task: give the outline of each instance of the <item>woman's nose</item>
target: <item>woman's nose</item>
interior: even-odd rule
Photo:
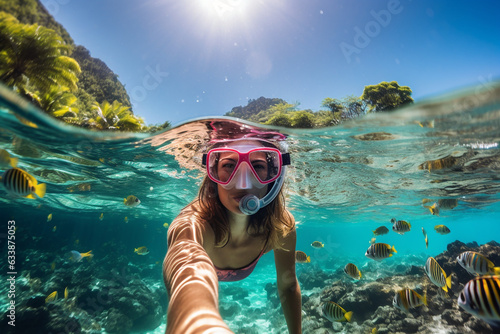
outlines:
[[[242,162],[238,169],[238,170],[235,176],[236,180],[236,183],[235,188],[238,189],[251,189],[252,187],[252,179],[250,178],[254,177],[250,169],[250,168],[246,162]]]

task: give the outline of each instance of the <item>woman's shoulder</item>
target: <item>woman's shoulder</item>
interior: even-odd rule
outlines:
[[[169,234],[171,231],[179,230],[190,229],[200,234],[203,238],[204,243],[208,240],[214,239],[214,234],[210,224],[200,217],[199,212],[199,205],[195,200],[185,207],[180,212],[170,225],[169,230]]]

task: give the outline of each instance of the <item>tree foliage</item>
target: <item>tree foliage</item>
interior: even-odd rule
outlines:
[[[74,43],[68,32],[65,30],[63,26],[53,19],[51,15],[39,0],[0,0],[0,8],[1,10],[14,16],[20,23],[27,24],[34,24],[36,23],[40,25],[53,30],[64,40],[67,45],[73,46]]]
[[[295,128],[313,128],[315,122],[313,113],[310,112],[305,110],[301,110],[293,112],[291,119],[291,126]]]
[[[36,24],[29,25],[21,24],[10,15],[0,11],[0,80],[7,84],[14,87],[22,94],[26,95],[30,93],[39,92],[43,94],[51,90],[53,86],[66,87],[72,90],[77,90],[78,75],[81,71],[78,63],[72,58],[67,56],[70,47],[52,30]]]
[[[253,115],[257,115],[260,112],[266,110],[270,107],[277,104],[282,103],[287,103],[283,100],[278,98],[269,98],[261,97],[257,99],[250,99],[245,107],[240,106],[232,108],[232,110],[224,115],[249,120]]]
[[[134,116],[131,112],[129,107],[123,105],[119,102],[115,100],[111,105],[107,100],[102,103],[95,102],[93,106],[93,110],[95,113],[95,118],[88,120],[89,125],[95,123],[96,127],[101,130],[137,131],[139,131],[144,127],[144,122],[141,118]]]
[[[97,102],[101,103],[107,100],[116,100],[126,106],[131,107],[130,99],[123,85],[119,82],[118,77],[115,73],[111,71],[107,65],[99,59],[91,57],[90,52],[82,46],[76,46],[73,51],[72,56],[80,64],[82,71],[79,77],[79,87],[95,98]]]
[[[382,82],[376,85],[366,86],[361,97],[369,107],[369,112],[376,112],[393,110],[400,106],[414,102],[411,97],[412,91],[409,86],[401,86],[395,81],[391,82]]]
[[[125,131],[156,132],[171,126],[169,122],[149,126],[145,126],[142,118],[133,115],[130,100],[125,88],[106,64],[99,59],[91,57],[89,51],[82,46],[75,46],[67,31],[58,23],[52,17],[38,0],[0,0],[0,8],[10,14],[0,11],[0,80],[14,89],[49,114],[69,123],[90,128]],[[114,115],[105,121],[97,117],[96,104]],[[108,100],[116,101],[109,105]]]

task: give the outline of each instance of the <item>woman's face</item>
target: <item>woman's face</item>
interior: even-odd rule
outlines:
[[[236,214],[243,214],[239,208],[239,201],[246,195],[251,194],[256,196],[260,199],[266,195],[268,187],[267,185],[261,186],[253,174],[250,168],[246,163],[242,163],[239,167],[231,182],[234,186],[228,188],[218,184],[218,195],[221,202],[228,210]],[[217,168],[220,177],[222,178],[226,174],[230,174],[236,163],[238,158],[238,153],[229,152],[223,153],[219,156]],[[251,160],[252,166],[262,179],[267,179],[262,173],[267,173],[266,153],[254,155]],[[265,147],[257,141],[243,141],[227,146],[243,152],[248,150],[249,146],[253,148],[258,147]]]

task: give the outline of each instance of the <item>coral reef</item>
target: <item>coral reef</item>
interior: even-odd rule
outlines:
[[[370,333],[372,328],[376,327],[379,333],[429,333],[433,332],[454,333],[491,333],[492,329],[487,323],[475,317],[458,307],[457,298],[464,285],[473,277],[457,263],[456,258],[461,252],[472,250],[483,254],[496,264],[500,264],[500,245],[494,241],[480,246],[474,243],[466,245],[458,240],[448,245],[447,250],[435,258],[448,275],[452,274],[452,287],[447,295],[439,288],[430,282],[423,268],[425,259],[420,266],[412,265],[401,275],[402,265],[397,265],[393,275],[379,278],[373,281],[360,284],[356,282],[347,282],[339,275],[334,283],[320,291],[303,299],[303,332],[311,334],[332,333],[342,330],[347,333]],[[404,288],[411,288],[423,295],[427,294],[428,306],[411,309],[407,314],[392,306],[392,300],[396,292]],[[335,301],[347,311],[353,311],[354,313],[350,323],[332,323],[322,316],[321,304],[329,300]],[[365,268],[365,272],[370,271]]]
[[[2,312],[0,326],[0,333],[8,333],[14,329],[16,333],[100,333],[102,329],[109,333],[143,332],[153,330],[159,326],[165,318],[167,303],[166,292],[161,279],[161,269],[160,265],[152,272],[148,266],[132,263],[117,251],[111,252],[103,257],[95,257],[90,261],[74,263],[58,256],[54,262],[58,263],[57,268],[51,269],[50,261],[54,258],[54,253],[40,250],[28,249],[23,252],[22,270],[16,280],[16,327],[7,325],[6,313]],[[57,291],[59,298],[46,303],[45,298],[53,291]],[[68,287],[68,296],[64,299],[64,290]]]

